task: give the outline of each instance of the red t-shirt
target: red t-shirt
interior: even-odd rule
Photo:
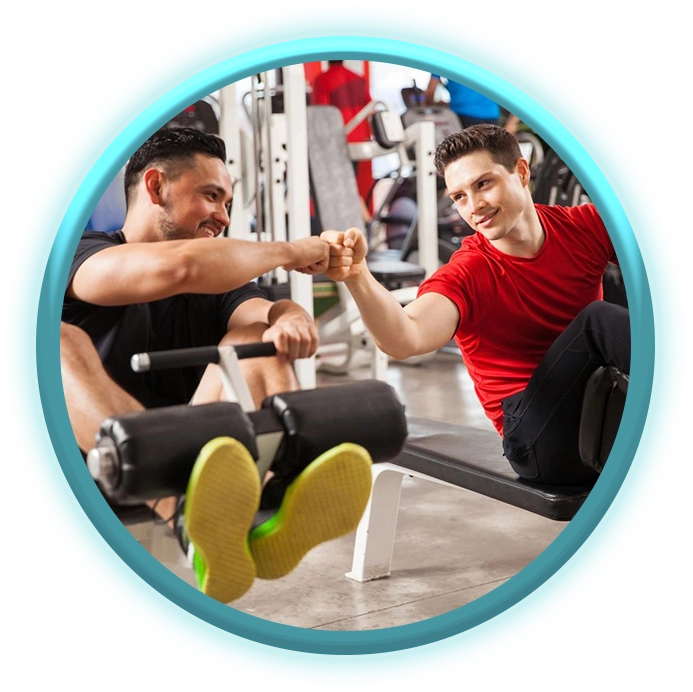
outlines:
[[[311,100],[311,105],[331,105],[336,107],[341,111],[343,119],[345,125],[366,105],[371,101],[366,81],[363,77],[353,72],[342,65],[334,65],[317,77],[313,85]],[[371,140],[370,126],[367,118],[346,137],[349,142],[359,142]]]
[[[540,252],[533,258],[519,258],[502,253],[479,233],[467,237],[449,261],[421,285],[418,295],[433,292],[446,296],[458,306],[460,318],[455,337],[483,408],[501,435],[503,422],[501,401],[524,389],[537,366],[551,345],[580,311],[590,303],[603,297],[602,280],[608,261],[616,261],[613,247],[605,227],[594,206],[587,204],[575,207],[535,205],[546,236]]]

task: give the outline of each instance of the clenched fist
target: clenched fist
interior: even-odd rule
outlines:
[[[310,236],[290,243],[294,256],[291,262],[284,264],[282,267],[288,271],[295,270],[302,273],[313,274],[323,273],[328,268],[329,262],[329,246],[325,241],[316,236]]]
[[[346,232],[332,231],[325,231],[321,234],[320,238],[329,244],[329,266],[324,273],[328,278],[334,281],[347,281],[357,278],[365,266],[365,260],[368,248],[366,239],[361,231],[356,228],[350,228]]]

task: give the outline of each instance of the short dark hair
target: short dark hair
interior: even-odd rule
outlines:
[[[517,139],[509,132],[500,126],[489,124],[480,124],[471,126],[459,132],[454,133],[445,138],[437,148],[434,157],[434,164],[439,174],[443,175],[446,167],[451,163],[464,156],[477,151],[488,151],[494,161],[499,164],[504,166],[509,172],[513,172],[518,160],[522,156]]]
[[[193,128],[172,127],[162,129],[153,134],[132,156],[126,166],[124,177],[124,185],[126,202],[130,201],[132,192],[139,181],[141,175],[144,170],[154,165],[166,166],[168,175],[174,179],[181,174],[185,167],[189,166],[195,155],[200,154],[218,158],[226,164],[226,149],[224,141],[218,137]]]

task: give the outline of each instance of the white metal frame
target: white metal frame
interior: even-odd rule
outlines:
[[[383,462],[372,465],[373,484],[371,496],[356,532],[352,569],[345,576],[359,582],[366,582],[390,576],[393,556],[397,519],[399,510],[402,482],[405,476],[416,477],[450,487],[459,487],[434,477],[404,468],[390,462]]]
[[[237,402],[245,412],[251,412],[257,410],[248,385],[242,373],[236,351],[233,346],[218,347],[219,355],[219,364],[222,382],[227,399],[231,402]],[[256,435],[256,441],[259,457],[256,465],[262,479],[270,468],[283,437],[284,433],[279,431]]]
[[[287,137],[287,200],[289,217],[288,237],[291,241],[310,236],[310,206],[307,137],[307,122],[304,67],[300,64],[283,67],[284,97]],[[313,304],[313,277],[296,272],[290,272],[290,283],[292,299],[306,310],[311,317],[314,315]],[[296,373],[303,389],[316,387],[316,370],[315,357],[295,362]]]
[[[284,95],[284,114],[270,114],[268,101],[261,118],[264,124],[261,134],[263,144],[259,164],[263,172],[267,192],[263,217],[271,230],[259,238],[250,234],[251,212],[243,203],[253,189],[250,178],[256,173],[255,163],[244,145],[244,135],[238,115],[238,105],[235,85],[231,84],[221,90],[220,134],[226,143],[228,156],[227,167],[235,183],[230,232],[231,237],[264,240],[270,239],[293,241],[310,235],[310,216],[305,79],[303,66],[299,64],[282,68]],[[288,273],[279,267],[272,275],[279,284],[289,282],[291,298],[313,316],[313,290],[312,277],[295,272]],[[316,386],[315,358],[296,361],[294,366],[301,388],[310,389]],[[269,92],[267,79],[265,74],[265,89]]]

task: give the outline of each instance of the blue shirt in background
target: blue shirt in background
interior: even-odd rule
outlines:
[[[444,84],[450,96],[450,108],[459,115],[475,118],[494,120],[499,119],[501,114],[500,108],[495,102],[473,90],[463,85],[446,78]],[[441,80],[441,76],[433,74],[434,78]]]

